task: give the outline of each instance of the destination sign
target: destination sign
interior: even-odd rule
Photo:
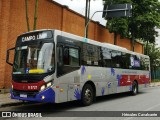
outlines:
[[[19,40],[20,38],[22,42],[31,41],[33,40],[46,39],[52,38],[52,32],[50,31],[37,31],[39,32],[28,33],[21,36],[20,36]]]

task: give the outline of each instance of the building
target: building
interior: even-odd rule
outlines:
[[[7,64],[6,63],[6,52],[8,48],[10,48],[14,47],[17,36],[25,32],[27,32],[27,27],[25,9],[25,0],[0,0],[0,90],[7,89],[11,86],[11,75],[12,67]],[[84,27],[85,21],[84,16],[81,15],[68,8],[50,0],[39,0],[38,8],[37,27],[36,29],[56,29],[64,31],[75,34],[80,36],[84,36]],[[109,33],[109,32],[105,27],[94,21],[91,21],[89,25],[89,31],[88,36],[89,38],[97,41],[110,43],[113,44],[114,42],[114,33]],[[33,28],[35,0],[28,0],[28,8],[30,28]],[[131,50],[131,40],[126,38],[122,39],[118,35],[117,45],[124,47],[130,50]],[[143,53],[143,45],[137,42],[135,44],[135,51],[141,53]]]

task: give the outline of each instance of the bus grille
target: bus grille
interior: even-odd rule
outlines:
[[[15,90],[12,91],[14,96],[17,97],[15,96],[20,97],[20,94],[24,94],[27,95],[27,98],[35,98],[36,96],[37,93],[38,95],[38,91],[23,91],[13,89]]]

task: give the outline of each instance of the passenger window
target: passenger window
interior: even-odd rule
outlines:
[[[89,44],[83,43],[82,54],[81,53],[82,58],[82,62],[84,65],[91,66],[102,66],[101,57],[101,48],[98,46]]]
[[[80,64],[80,60],[79,53],[80,55],[79,51],[80,52],[78,48],[74,48],[66,46],[67,47],[61,46],[59,47],[57,47],[57,58],[58,56],[57,61],[57,75],[58,77],[62,75],[64,75],[71,72],[76,70],[79,69]]]
[[[79,53],[78,49],[74,48],[70,48],[66,47],[64,48],[64,52],[63,59],[64,65],[77,66],[79,66]]]
[[[69,49],[69,64],[72,66],[79,66],[79,54],[78,49],[70,48]]]
[[[69,62],[69,48],[64,48],[63,54],[64,52],[63,57],[63,61],[64,65],[70,65]]]

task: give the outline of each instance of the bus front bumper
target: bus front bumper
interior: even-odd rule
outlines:
[[[14,95],[12,90],[10,91],[11,95],[11,99],[14,99],[26,101],[41,102],[51,103],[55,103],[55,93],[53,89],[51,88],[49,88],[45,90],[36,94],[35,97],[30,97],[26,95],[28,94],[23,94],[23,92],[19,94],[22,94],[17,96],[16,94],[16,96]]]

